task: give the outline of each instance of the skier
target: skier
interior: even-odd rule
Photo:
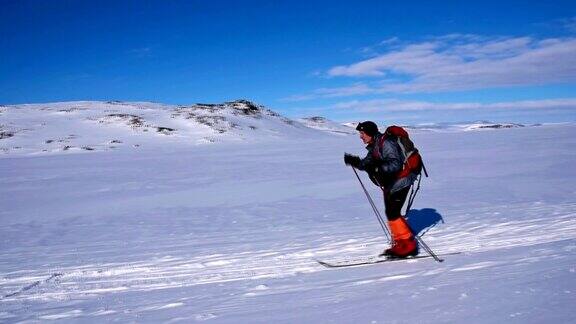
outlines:
[[[356,128],[359,132],[360,138],[366,146],[368,153],[363,159],[357,156],[345,153],[344,158],[345,164],[367,172],[372,182],[382,189],[384,198],[385,211],[392,236],[392,246],[384,251],[381,255],[404,258],[418,254],[418,245],[412,232],[405,219],[401,214],[401,210],[406,200],[411,186],[419,174],[402,172],[404,165],[404,158],[401,147],[395,137],[380,133],[376,124],[370,120],[358,124]]]

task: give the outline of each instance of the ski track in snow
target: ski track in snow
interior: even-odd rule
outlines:
[[[61,268],[52,273],[31,270],[26,272],[4,273],[0,285],[4,301],[70,299],[129,290],[134,291],[145,291],[208,284],[215,284],[232,281],[283,277],[326,270],[315,262],[314,258],[337,261],[344,254],[350,259],[371,255],[383,245],[381,237],[365,237],[343,241],[331,237],[315,248],[300,249],[296,247],[289,247],[279,250],[267,250],[237,254],[208,255],[189,258],[168,257],[153,261],[140,262],[85,265],[81,267]],[[470,253],[486,252],[498,249],[529,246],[564,240],[576,239],[576,204],[566,204],[549,206],[531,205],[508,206],[508,213],[522,212],[525,219],[497,224],[486,224],[469,227],[466,231],[450,225],[438,230],[433,234],[422,237],[431,246],[442,246],[451,248],[435,251],[439,253],[461,252]],[[481,262],[451,269],[450,271],[468,271],[493,266],[492,262]],[[476,210],[477,217],[494,212],[490,209]],[[383,281],[401,279],[411,277],[403,276],[383,279]],[[544,210],[556,214],[553,218],[543,214]],[[428,259],[406,262],[432,262]],[[169,242],[159,244],[167,246],[174,246]],[[532,258],[523,261],[530,262],[536,260]],[[552,233],[543,236],[542,232]]]

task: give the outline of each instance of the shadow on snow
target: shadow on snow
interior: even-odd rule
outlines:
[[[430,208],[425,208],[421,209],[411,209],[408,214],[406,218],[409,225],[413,232],[418,236],[422,236],[428,231],[439,223],[441,222],[444,223],[443,217],[438,213],[436,209]]]

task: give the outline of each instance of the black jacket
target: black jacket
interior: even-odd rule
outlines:
[[[372,182],[386,190],[394,192],[404,188],[412,184],[413,179],[405,179],[408,181],[401,181],[404,179],[397,179],[397,173],[403,169],[404,159],[401,149],[396,140],[397,137],[389,136],[379,145],[383,134],[379,133],[374,137],[374,141],[365,148],[368,150],[367,156],[362,159],[358,169],[363,170],[367,172]]]

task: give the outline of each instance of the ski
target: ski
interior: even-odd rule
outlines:
[[[368,265],[387,262],[407,261],[411,260],[429,258],[433,257],[430,255],[418,255],[405,258],[388,258],[386,257],[382,258],[378,257],[374,257],[369,259],[359,260],[354,260],[330,262],[316,260],[319,264],[325,267],[330,268],[335,268],[350,267]],[[462,253],[460,252],[455,252],[453,253],[442,254],[442,256],[449,255],[454,255]]]

